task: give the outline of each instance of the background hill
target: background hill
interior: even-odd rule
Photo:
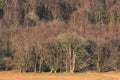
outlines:
[[[50,72],[48,71],[55,72],[73,72],[94,71],[100,72],[113,71],[119,71],[120,67],[120,25],[120,0],[0,0],[0,70],[17,70],[23,72]]]

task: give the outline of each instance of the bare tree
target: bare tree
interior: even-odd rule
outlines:
[[[57,37],[61,40],[61,43],[65,49],[66,51],[66,60],[67,58],[66,63],[67,63],[66,66],[66,71],[68,67],[69,71],[70,72],[74,72],[75,70],[75,66],[76,62],[75,64],[76,60],[77,53],[78,54],[81,52],[82,53],[86,52],[85,49],[86,44],[87,45],[85,41],[82,37],[80,37],[75,33],[64,33],[66,34],[62,34]]]

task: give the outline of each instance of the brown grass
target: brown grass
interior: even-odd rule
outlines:
[[[0,80],[120,80],[120,73],[118,72],[114,73],[116,72],[113,72],[109,73],[111,72],[107,73],[93,73],[89,72],[85,73],[74,73],[76,74],[70,73],[61,73],[57,74],[45,73],[20,73],[12,71],[8,72],[9,71],[5,72],[0,72]]]

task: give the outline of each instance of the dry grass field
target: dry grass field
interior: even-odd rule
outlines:
[[[116,72],[102,73],[93,73],[89,72],[85,73],[74,73],[76,74],[68,73],[61,73],[57,74],[45,73],[24,73],[12,72],[14,71],[10,72],[6,71],[8,72],[0,72],[0,80],[120,80],[120,73],[118,72],[114,73]]]

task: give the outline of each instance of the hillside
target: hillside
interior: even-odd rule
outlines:
[[[120,9],[120,0],[0,0],[0,70],[6,71],[11,70],[16,70],[20,72],[46,72],[59,73],[66,72],[70,73],[77,72],[94,71],[99,72],[120,71]]]

